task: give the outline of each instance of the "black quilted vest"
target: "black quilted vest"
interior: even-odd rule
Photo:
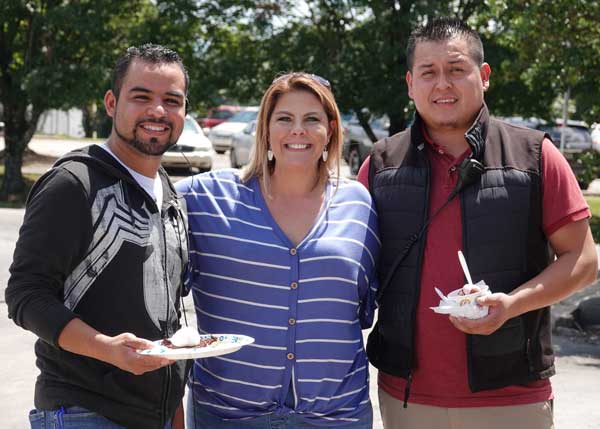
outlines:
[[[463,247],[474,282],[484,279],[493,292],[510,292],[542,271],[554,258],[542,229],[540,160],[543,133],[509,124],[489,117],[487,109],[484,105],[478,117],[465,136],[476,158],[484,164],[485,170],[480,179],[460,193],[463,234]],[[418,232],[427,220],[429,197],[430,169],[420,118],[417,114],[411,128],[375,144],[370,160],[369,185],[378,210],[382,248],[379,271],[380,282],[388,276],[393,261],[413,235]],[[472,391],[500,388],[550,377],[554,372],[549,308],[542,308],[509,320],[492,335],[467,335],[467,348],[469,384]],[[378,320],[368,340],[367,352],[371,363],[380,370],[391,375],[408,378],[414,365],[414,325],[420,285],[420,275],[425,242],[426,233],[398,267],[380,299]]]

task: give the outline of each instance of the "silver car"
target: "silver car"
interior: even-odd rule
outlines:
[[[256,121],[252,121],[240,132],[234,134],[231,145],[230,156],[231,167],[236,168],[240,168],[249,163],[251,151],[255,143],[256,131]]]
[[[217,153],[225,153],[231,146],[232,139],[234,134],[243,130],[247,124],[257,118],[258,111],[258,107],[247,107],[234,115],[226,121],[211,128],[208,134],[208,137]]]
[[[561,134],[564,134],[564,153],[578,153],[593,149],[593,141],[589,129],[584,125],[575,124],[568,122],[568,126],[564,127],[559,125],[554,126],[542,125],[537,128],[549,134],[556,146],[560,149],[561,141]]]
[[[211,170],[215,156],[215,152],[211,143],[205,135],[197,122],[189,115],[187,115],[184,122],[184,128],[180,137],[176,144],[163,154],[161,163],[164,167],[171,168],[183,168],[196,169],[201,172]]]
[[[370,153],[373,143],[364,130],[355,115],[351,115],[348,119],[344,127],[344,137],[342,149],[342,156],[349,166],[351,175],[356,175],[363,162]],[[389,134],[389,118],[385,115],[380,117],[370,117],[369,123],[373,132],[378,140],[388,136]]]

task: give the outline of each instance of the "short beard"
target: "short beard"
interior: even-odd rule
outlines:
[[[438,128],[452,129],[456,129],[459,128],[459,124],[458,121],[454,120],[452,121],[438,122],[438,125],[437,123]]]
[[[142,154],[152,156],[162,156],[165,152],[176,144],[178,140],[172,141],[173,127],[171,123],[163,120],[154,120],[150,122],[161,123],[169,126],[170,131],[167,143],[162,146],[158,145],[158,139],[152,137],[148,142],[140,141],[137,137],[137,128],[139,123],[148,121],[149,120],[137,121],[132,132],[133,136],[133,140],[124,136],[118,129],[116,117],[112,119],[115,132],[119,138]]]

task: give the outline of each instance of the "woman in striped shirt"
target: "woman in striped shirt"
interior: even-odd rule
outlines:
[[[349,428],[372,428],[368,367],[361,330],[372,324],[377,284],[375,270],[380,244],[377,234],[377,217],[367,190],[356,182],[339,178],[339,162],[342,139],[339,113],[328,81],[313,74],[290,73],[275,79],[263,97],[258,118],[255,146],[250,164],[240,176],[236,170],[223,170],[194,176],[178,183],[176,188],[185,195],[189,214],[191,261],[190,281],[200,333],[236,333],[255,337],[255,343],[229,355],[195,360],[187,414],[189,428],[308,428],[330,426]],[[336,166],[338,175],[330,174]]]

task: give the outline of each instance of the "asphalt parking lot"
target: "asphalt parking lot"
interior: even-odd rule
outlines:
[[[555,422],[557,428],[589,429],[600,428],[600,362],[600,344],[587,342],[583,339],[560,337],[556,337],[557,361],[557,375],[552,378],[555,394]],[[7,317],[7,310],[2,292],[0,310],[0,396],[1,428],[19,429],[28,427],[27,420],[27,412],[33,405],[33,389],[37,372],[33,350],[35,336],[15,326]],[[8,270],[23,214],[23,209],[0,209],[0,289],[4,290],[8,276]],[[57,145],[55,140],[49,141],[34,141],[30,146],[34,151],[47,156],[37,158],[36,163],[25,165],[24,170],[42,173],[51,165],[52,156],[60,156],[60,152],[82,145],[71,142],[65,145]],[[376,373],[371,366],[371,395],[375,408],[375,429],[383,428],[379,417],[376,388]],[[227,155],[218,155],[214,168],[230,167]],[[597,282],[581,295],[600,294],[600,287]],[[192,301],[185,303],[188,313],[188,320],[194,320]],[[575,298],[560,308],[561,312],[568,312],[576,302]],[[347,165],[342,173],[347,174]]]

